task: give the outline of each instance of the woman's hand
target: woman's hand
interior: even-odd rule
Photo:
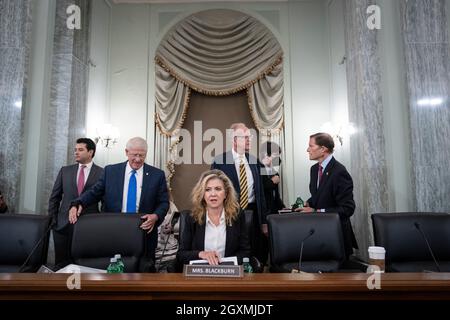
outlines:
[[[210,265],[218,265],[220,262],[220,258],[217,252],[215,251],[201,251],[199,254],[199,258],[205,260],[207,260]]]

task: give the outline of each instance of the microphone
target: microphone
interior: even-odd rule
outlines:
[[[305,236],[301,242],[300,257],[299,256],[298,270],[294,269],[292,271],[293,273],[297,273],[301,272],[301,268],[302,258],[304,242],[315,233],[315,229],[313,228],[311,228],[308,233],[306,237]]]
[[[24,262],[20,267],[18,271],[19,273],[23,272],[24,269],[36,250],[42,242],[46,237],[50,231],[56,223],[57,222],[52,219],[49,225],[44,233],[40,238],[31,251]],[[19,242],[22,241],[21,239]]]
[[[166,250],[167,245],[170,237],[174,232],[174,228],[180,217],[180,213],[181,212],[177,211],[173,214],[170,225],[170,230],[169,234],[168,234],[164,245],[163,250],[159,259],[158,267],[157,272],[161,269],[161,265],[164,254]]]
[[[418,222],[414,222],[414,224],[415,228],[419,231],[423,238],[426,243],[428,250],[430,253],[433,259],[435,265],[439,273],[441,271],[440,267],[435,257],[431,247],[426,236]]]

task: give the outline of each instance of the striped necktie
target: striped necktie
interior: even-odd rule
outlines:
[[[241,208],[245,210],[248,205],[248,187],[247,178],[244,161],[243,157],[241,157],[240,160],[239,173],[240,193],[240,199],[239,203]]]

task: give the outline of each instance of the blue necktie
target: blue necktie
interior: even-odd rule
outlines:
[[[136,172],[137,171],[133,170],[130,177],[129,181],[127,199],[127,213],[135,213],[136,211],[136,202],[137,190],[137,186],[136,175],[135,177]]]

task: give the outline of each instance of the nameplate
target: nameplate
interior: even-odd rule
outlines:
[[[184,270],[183,272],[185,276],[190,277],[243,277],[243,267],[240,265],[217,265],[215,266],[211,265],[184,265]]]

